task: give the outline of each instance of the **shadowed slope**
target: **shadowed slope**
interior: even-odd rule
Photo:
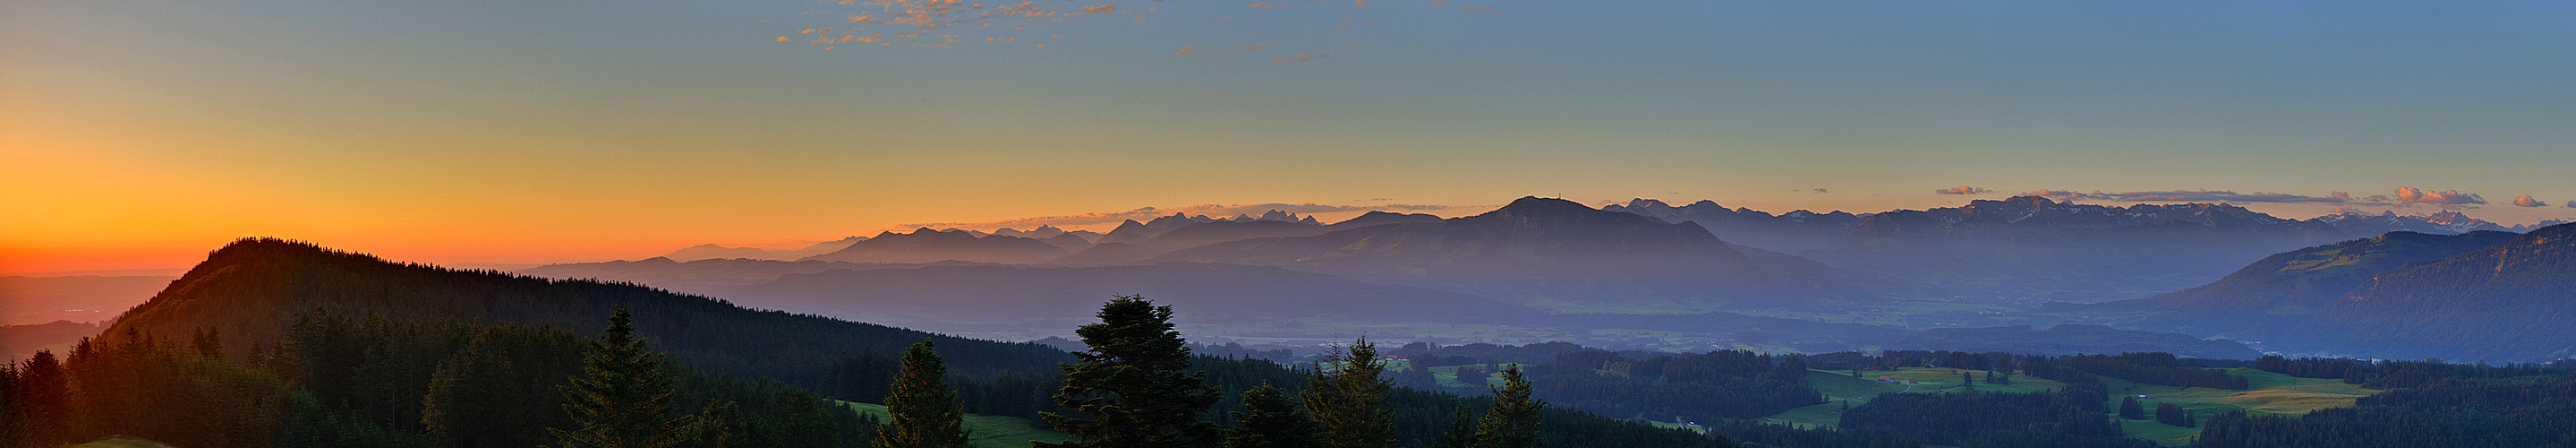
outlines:
[[[967,372],[1048,370],[1065,357],[1061,351],[1033,344],[1009,344],[940,336],[909,330],[772,311],[747,310],[721,300],[672,293],[637,285],[574,280],[552,280],[486,271],[456,270],[418,264],[389,262],[367,255],[329,250],[303,243],[272,239],[243,239],[218,250],[166,290],[128,312],[104,333],[112,341],[135,333],[179,338],[205,327],[219,329],[232,356],[277,343],[299,313],[318,309],[345,316],[379,315],[391,319],[449,319],[541,325],[591,332],[617,304],[630,304],[641,335],[685,364],[736,367],[743,371],[722,371],[747,377],[767,377],[807,384],[821,369],[795,363],[824,362],[837,353],[866,351],[893,352],[929,336],[938,341],[954,369]]]

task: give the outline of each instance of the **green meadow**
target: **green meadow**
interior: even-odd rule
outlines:
[[[2120,397],[2146,395],[2140,403],[2151,410],[2159,403],[2172,403],[2190,411],[2202,421],[2225,411],[2243,411],[2254,414],[2301,414],[2318,409],[2351,406],[2358,398],[2380,392],[2332,379],[2297,378],[2261,370],[2238,368],[2228,372],[2248,378],[2249,390],[2237,390],[2149,385],[2107,377],[2103,379],[2113,396],[2104,409],[2117,411]],[[1764,418],[1768,421],[1806,427],[1829,427],[1838,424],[1844,402],[1856,407],[1881,394],[1903,392],[1934,393],[2001,392],[2029,392],[2062,388],[2065,384],[2050,380],[2013,375],[2010,385],[1984,384],[1984,371],[1947,368],[1909,368],[1893,370],[1866,370],[1856,379],[1847,371],[1811,370],[1805,382],[1826,395],[1829,403],[1794,409]],[[2149,420],[2123,422],[2123,427],[2129,435],[2172,447],[2187,444],[2199,433],[2198,428],[2180,428]],[[1979,381],[1972,386],[1961,385],[1961,372],[1969,373]],[[1876,380],[1883,376],[1913,384],[1890,384]]]

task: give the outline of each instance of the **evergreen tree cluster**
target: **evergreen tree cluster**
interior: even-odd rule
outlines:
[[[1841,430],[1864,434],[1902,435],[1919,438],[1926,443],[1965,446],[2153,447],[2152,443],[2124,437],[2119,425],[2099,412],[2100,402],[2063,394],[2035,392],[2021,393],[1924,394],[1920,393],[1883,394],[1844,413],[1840,421]]]
[[[2288,358],[2278,355],[2268,355],[2254,361],[2252,368],[2303,378],[2341,379],[2348,384],[2357,384],[2373,388],[2395,388],[2420,387],[2439,380],[2452,379],[2495,379],[2519,377],[2576,374],[2576,369],[2565,360],[2551,364],[2516,364],[2500,365],[2447,363],[2433,360],[2415,361],[2377,361],[2337,358]]]
[[[2231,448],[2252,447],[2306,448],[2312,447],[2421,446],[2460,447],[2576,447],[2576,376],[2549,374],[2506,378],[2442,379],[2362,398],[2352,407],[2322,409],[2298,416],[2225,413],[2209,417],[2195,446]]]
[[[748,383],[671,366],[633,338],[591,342],[562,329],[435,320],[399,321],[373,315],[354,319],[319,310],[296,317],[289,339],[265,348],[246,349],[238,362],[211,355],[228,351],[218,330],[198,330],[185,345],[137,332],[107,342],[83,341],[66,360],[45,352],[3,375],[10,398],[5,446],[52,446],[119,434],[190,447],[311,446],[471,447],[568,446],[704,446],[728,439],[738,446],[833,446],[865,432],[863,418],[848,409],[772,383]],[[646,421],[665,427],[652,438],[607,430]],[[615,398],[581,406],[568,397]]]
[[[1725,418],[1755,418],[1825,402],[1824,395],[1803,381],[1809,370],[1803,356],[1759,354],[1740,350],[1723,350],[1700,354],[1664,355],[1635,360],[1609,351],[1587,350],[1562,353],[1547,363],[1526,368],[1537,387],[1537,395],[1559,405],[1598,414],[1623,416],[1642,415],[1660,420],[1677,417],[1710,422]]]
[[[2172,403],[2159,403],[2155,410],[2156,421],[2171,426],[2186,428],[2196,427],[2195,417],[2190,411]]]
[[[2149,384],[2182,387],[2200,387],[2241,390],[2250,388],[2245,377],[2229,374],[2221,370],[2183,366],[2173,355],[2165,353],[2126,353],[2119,355],[2077,355],[2051,358],[2046,360],[2059,366],[2080,370],[2102,376]]]

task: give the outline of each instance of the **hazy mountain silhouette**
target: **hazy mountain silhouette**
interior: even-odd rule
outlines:
[[[775,260],[795,260],[840,250],[867,238],[856,236],[852,236],[843,239],[818,243],[794,250],[768,250],[746,247],[729,247],[713,244],[704,244],[681,249],[662,256],[677,261],[688,261],[708,259],[731,259],[735,258]]]
[[[891,316],[911,327],[950,332],[983,332],[1048,329],[1059,335],[1090,319],[1101,298],[1113,294],[1142,294],[1181,310],[1182,321],[1200,323],[1245,323],[1288,322],[1325,317],[1348,322],[1473,322],[1501,317],[1535,315],[1536,311],[1467,294],[1405,286],[1367,284],[1328,275],[1263,266],[1181,263],[1096,267],[955,266],[870,270],[842,270],[786,275],[773,282],[729,288],[722,295],[751,305],[827,315]]]
[[[1748,255],[1749,250],[1725,243],[1693,223],[1670,223],[1638,215],[1598,210],[1565,200],[1525,197],[1497,210],[1478,215],[1431,222],[1360,227],[1304,237],[1263,238],[1214,244],[1171,253],[1156,260],[1268,265],[1344,275],[1360,280],[1427,286],[1475,293],[1544,308],[1581,308],[1605,306],[1645,306],[1671,310],[1703,310],[1730,307],[1810,306],[1822,301],[1868,299],[1874,294],[1836,279],[1843,274],[1819,264],[1776,263],[1793,257],[1778,254]]]
[[[2066,324],[2039,330],[2026,326],[1928,329],[1890,343],[1887,348],[1902,350],[1946,350],[1972,352],[2000,352],[2048,355],[2101,354],[2163,352],[2187,357],[2244,360],[2259,357],[2260,353],[2239,342],[2227,340],[2204,340],[2180,334],[2117,329],[2106,326]]]
[[[1070,254],[1064,248],[1034,239],[997,235],[978,235],[962,230],[942,231],[922,228],[910,233],[885,232],[837,251],[806,258],[802,260],[872,263],[924,263],[944,261],[1011,263],[1019,264],[1044,262]]]
[[[1219,221],[1188,224],[1139,241],[1103,243],[1055,261],[1060,264],[1081,265],[1109,265],[1138,263],[1170,252],[1217,243],[1257,238],[1301,236],[1315,235],[1327,231],[1327,226],[1292,220],[1250,220]]]
[[[0,276],[0,325],[33,324],[57,321],[98,322],[112,319],[121,311],[148,300],[154,293],[169,285],[176,277],[158,276],[52,276],[48,277]]]
[[[17,325],[0,325],[0,361],[28,359],[39,349],[48,349],[57,354],[69,354],[68,347],[81,339],[97,335],[101,327],[96,323],[78,323],[66,321],[57,321],[49,323]]]
[[[2428,215],[2399,215],[2392,211],[2384,211],[2380,214],[2374,215],[2351,211],[2317,217],[2312,220],[2332,225],[2349,233],[2376,234],[2401,231],[2438,234],[2455,234],[2482,231],[2506,231],[2519,232],[2531,230],[2536,227],[2516,226],[2506,226],[2469,217],[2463,213],[2453,210],[2444,210]]]
[[[2202,284],[2219,278],[2238,267],[2277,252],[2349,238],[2328,224],[2279,218],[2230,205],[2214,204],[2139,205],[2119,207],[2062,203],[2026,195],[2001,201],[1979,200],[1962,207],[1876,212],[1855,225],[1847,236],[1832,246],[1802,253],[1808,257],[1845,269],[1884,274],[1933,286],[1950,294],[2004,298],[2034,298],[2073,302],[2097,302],[2141,297]]]
[[[521,274],[560,279],[590,279],[644,284],[686,293],[711,294],[721,288],[774,281],[782,275],[812,273],[833,270],[897,269],[937,266],[998,266],[994,263],[947,261],[931,263],[857,263],[809,260],[805,261],[787,261],[744,259],[711,259],[683,262],[657,257],[643,260],[556,264],[512,271]]]
[[[1627,203],[1604,206],[1603,210],[1630,213],[1659,218],[1672,222],[1696,222],[1721,239],[1737,245],[1757,247],[1792,254],[1827,247],[1842,239],[1864,217],[1840,211],[1819,214],[1803,210],[1776,215],[1747,208],[1730,209],[1705,199],[1678,208],[1658,200],[1640,198]]]
[[[1328,227],[1335,229],[1344,229],[1389,224],[1397,224],[1427,222],[1435,222],[1444,219],[1434,215],[1417,213],[1396,213],[1380,211],[1370,211],[1363,214],[1344,221],[1332,223]]]

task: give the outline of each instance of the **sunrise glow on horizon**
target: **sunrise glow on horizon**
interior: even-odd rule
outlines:
[[[2576,219],[2576,149],[2576,4],[2537,1],[2447,5],[2383,2],[2082,4],[1865,2],[1828,4],[1694,1],[1590,3],[1527,0],[1464,3],[1379,1],[1276,8],[1246,2],[1093,8],[1093,19],[963,31],[942,49],[921,38],[866,46],[851,9],[816,15],[813,1],[345,4],[330,2],[19,2],[0,7],[0,274],[187,267],[233,238],[271,235],[414,262],[535,263],[643,258],[702,243],[774,248],[924,225],[956,227],[1028,222],[1105,231],[1117,222],[1074,217],[1299,203],[1327,222],[1372,209],[1469,216],[1522,196],[1559,196],[1594,205],[1644,198],[1779,211],[1923,209],[2050,190],[2087,204],[2173,203],[2193,197],[2139,192],[2228,192],[2251,209],[2300,220],[2346,208],[2417,215],[2452,210],[2503,224]]]

